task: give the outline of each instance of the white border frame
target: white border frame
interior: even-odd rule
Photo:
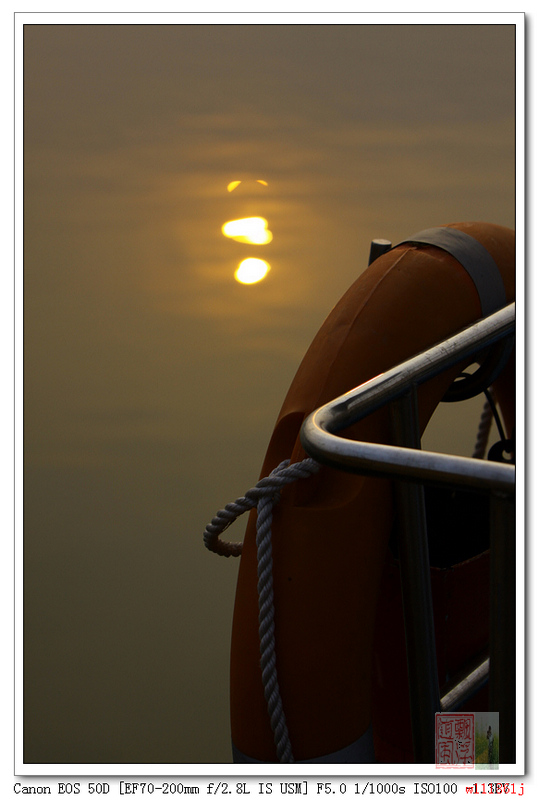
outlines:
[[[206,12],[155,13],[15,12],[15,337],[15,557],[16,561],[15,608],[15,774],[23,776],[198,776],[285,776],[285,780],[297,776],[320,776],[321,766],[304,764],[284,765],[186,764],[27,764],[22,761],[22,572],[22,401],[23,394],[22,353],[23,304],[22,299],[22,134],[23,124],[22,103],[23,53],[22,36],[24,24],[145,24],[303,24],[401,24],[405,25],[490,24],[516,25],[516,219],[517,241],[517,301],[525,299],[524,276],[525,235],[524,122],[525,96],[524,13],[435,13],[287,12]],[[435,782],[449,782],[465,776],[467,783],[497,781],[506,776],[524,775],[524,702],[525,684],[524,657],[517,666],[517,765],[501,765],[498,771],[467,771],[437,768],[433,765],[394,765],[383,764],[383,776],[434,776]],[[521,580],[517,582],[517,653],[523,653],[525,637],[524,534],[525,529],[524,480],[525,447],[524,432],[521,427],[517,435],[519,459],[517,490],[517,563],[521,569]],[[520,302],[517,318],[518,361],[517,368],[517,417],[524,420],[525,329],[525,304]],[[373,765],[328,765],[323,766],[323,774],[329,776],[373,776]]]

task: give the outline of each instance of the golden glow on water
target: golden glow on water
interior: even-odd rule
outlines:
[[[234,274],[235,279],[242,284],[251,284],[259,282],[266,277],[270,269],[269,263],[260,258],[247,258],[241,262]]]
[[[243,243],[262,245],[267,244],[273,240],[273,234],[267,228],[268,223],[266,219],[262,217],[250,217],[228,221],[222,227],[222,233],[227,237]]]
[[[242,182],[241,180],[234,180],[236,181],[231,181],[227,186],[227,191],[230,192],[234,191]],[[260,179],[257,179],[256,182],[257,183],[264,186],[268,187],[268,182],[264,180]]]

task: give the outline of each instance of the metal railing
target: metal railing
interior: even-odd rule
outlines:
[[[417,387],[460,362],[514,336],[516,305],[512,303],[442,342],[324,405],[306,418],[301,431],[301,441],[306,452],[319,462],[355,473],[396,478],[396,498],[399,521],[399,555],[406,638],[414,755],[417,763],[434,763],[434,716],[436,712],[454,710],[489,679],[489,709],[499,712],[500,735],[500,762],[515,763],[515,518],[514,511],[515,467],[510,464],[422,451],[418,418]],[[424,494],[423,486],[430,483],[490,493],[490,657],[471,665],[466,674],[441,699],[438,682]],[[345,439],[339,433],[381,407],[390,404],[394,445],[376,444]]]

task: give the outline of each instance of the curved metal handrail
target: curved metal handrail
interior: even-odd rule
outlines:
[[[416,481],[450,484],[455,486],[513,492],[515,487],[515,468],[511,465],[396,446],[348,440],[336,434],[362,419],[380,407],[400,398],[408,391],[501,339],[514,334],[515,320],[515,304],[513,303],[475,323],[453,336],[372,379],[314,411],[304,422],[301,431],[301,442],[306,452],[317,461],[349,471],[367,474],[391,474],[398,478]]]

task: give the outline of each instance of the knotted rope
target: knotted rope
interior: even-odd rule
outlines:
[[[474,458],[483,459],[485,455],[489,437],[493,415],[492,407],[488,400],[486,400],[483,407],[477,432],[475,445],[472,457]]]
[[[226,542],[219,538],[220,534],[233,523],[236,518],[248,510],[257,507],[256,541],[258,569],[259,630],[262,678],[263,686],[279,761],[283,763],[294,763],[292,751],[278,684],[275,645],[274,603],[272,565],[272,544],[271,529],[273,508],[279,501],[281,487],[299,479],[309,477],[320,469],[320,465],[311,458],[290,465],[289,459],[282,462],[267,477],[263,478],[241,498],[221,509],[206,527],[204,534],[205,547],[218,554],[227,557],[241,555],[242,543]]]

